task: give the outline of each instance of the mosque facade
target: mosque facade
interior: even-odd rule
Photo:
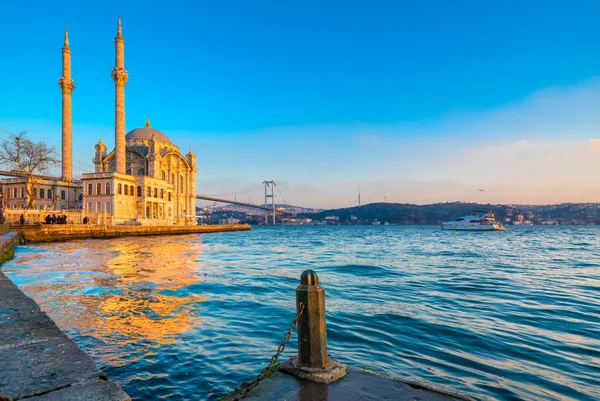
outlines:
[[[196,178],[196,157],[191,150],[184,156],[164,133],[151,127],[149,118],[144,126],[125,133],[125,86],[129,77],[124,65],[124,43],[120,17],[115,42],[116,53],[115,64],[111,74],[115,85],[115,149],[109,152],[101,138],[95,146],[94,172],[82,173],[82,180],[74,180],[72,174],[72,117],[71,94],[75,87],[71,74],[71,52],[69,46],[68,32],[66,32],[62,52],[63,75],[58,82],[62,92],[62,178],[39,178],[34,192],[36,207],[43,210],[82,209],[88,213],[104,217],[97,220],[112,224],[162,225],[181,224],[195,224]],[[30,202],[25,190],[27,183],[24,178],[11,178],[2,181],[3,204],[9,208],[24,208]]]

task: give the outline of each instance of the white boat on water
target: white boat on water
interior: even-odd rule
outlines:
[[[505,230],[505,227],[500,223],[495,220],[494,214],[490,211],[489,213],[480,215],[471,215],[460,217],[453,221],[441,223],[442,229],[451,230],[481,231],[496,231]]]

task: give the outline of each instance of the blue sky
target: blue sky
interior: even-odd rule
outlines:
[[[2,89],[0,99],[0,128],[11,131],[28,130],[33,137],[46,137],[60,147],[60,91],[55,82],[60,75],[62,38],[65,25],[69,27],[74,82],[73,109],[75,158],[89,164],[99,135],[111,147],[114,142],[114,87],[109,73],[114,64],[114,40],[117,14],[121,14],[129,80],[126,89],[127,131],[143,125],[146,114],[151,116],[152,124],[185,150],[191,145],[199,155],[198,189],[204,193],[231,192],[270,178],[280,182],[291,202],[323,207],[355,204],[357,186],[362,185],[364,201],[426,202],[452,200],[482,200],[473,188],[494,185],[487,200],[521,202],[600,201],[600,182],[587,170],[596,168],[600,156],[593,140],[598,138],[600,98],[599,2],[593,1],[453,1],[403,2],[399,1],[329,2],[233,1],[107,2],[103,4],[34,1],[2,3]],[[550,167],[560,163],[569,176],[583,177],[576,189],[565,194],[565,181],[532,191],[531,182],[551,182]],[[485,161],[484,177],[496,177],[491,181],[471,173],[482,168],[477,157],[491,147],[514,158],[503,162],[517,167],[510,177],[503,176],[503,163]],[[525,141],[538,149],[575,147],[572,154],[551,157],[522,153]],[[579,146],[591,150],[589,164],[570,163],[583,155]],[[465,167],[461,170],[451,154],[458,148]],[[534,159],[536,163],[535,175],[521,174]]]

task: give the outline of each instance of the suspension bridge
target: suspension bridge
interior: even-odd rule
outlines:
[[[288,204],[274,180],[264,181],[259,185],[239,191],[228,193],[224,193],[212,195],[196,195],[196,199],[211,201],[221,203],[238,205],[258,209],[265,211],[265,224],[268,224],[268,216],[272,216],[271,222],[275,225],[277,213],[288,215],[294,215],[295,213],[280,207],[276,207],[276,205]]]

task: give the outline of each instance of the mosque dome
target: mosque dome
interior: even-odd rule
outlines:
[[[172,143],[170,139],[166,135],[160,131],[150,127],[150,123],[148,119],[146,122],[146,126],[141,128],[137,128],[132,130],[126,134],[126,140],[148,140],[152,139],[153,134],[155,139],[163,142]]]

